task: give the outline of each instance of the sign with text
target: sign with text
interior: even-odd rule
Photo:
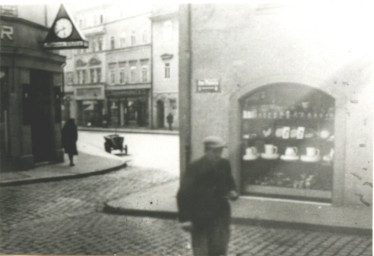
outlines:
[[[197,80],[197,92],[216,92],[216,93],[220,92],[220,83],[219,79],[205,79],[201,80]]]

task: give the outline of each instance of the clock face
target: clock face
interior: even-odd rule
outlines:
[[[55,24],[54,31],[57,37],[64,39],[69,37],[72,34],[73,28],[71,21],[65,18],[60,18],[62,19],[57,20]]]

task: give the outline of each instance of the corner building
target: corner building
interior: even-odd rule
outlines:
[[[228,143],[228,156],[241,196],[241,206],[235,214],[243,218],[365,229],[371,229],[372,217],[372,195],[373,123],[371,110],[373,75],[372,70],[373,50],[367,34],[370,15],[365,8],[346,1],[338,5],[317,3],[285,5],[277,3],[252,2],[244,5],[220,5],[216,4],[182,5],[180,9],[180,72],[179,91],[180,95],[181,139],[180,148],[183,172],[188,161],[195,159],[203,154],[202,140],[209,135],[222,136]],[[347,20],[347,15],[356,18]]]
[[[39,163],[63,161],[63,152],[61,148],[61,111],[60,107],[63,87],[63,66],[66,58],[52,51],[43,49],[41,45],[48,32],[48,19],[45,15],[47,6],[18,6],[0,5],[1,33],[1,46],[0,50],[1,66],[0,80],[1,94],[1,112],[0,116],[1,170],[3,171],[10,167],[18,169],[25,169],[30,168]],[[57,10],[48,10],[55,15]]]

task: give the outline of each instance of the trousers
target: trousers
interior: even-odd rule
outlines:
[[[191,238],[194,256],[219,256],[227,254],[228,245],[230,236],[230,216],[226,214],[216,217],[204,222],[193,222],[191,233]]]

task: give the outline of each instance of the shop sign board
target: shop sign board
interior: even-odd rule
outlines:
[[[220,88],[220,83],[219,79],[205,79],[201,80],[197,80],[197,92],[202,92],[200,93],[206,92],[210,92],[217,93],[221,91]]]
[[[74,96],[76,100],[93,100],[91,99],[99,100],[103,100],[104,98],[104,88],[102,87],[90,87],[88,88],[74,88]]]

